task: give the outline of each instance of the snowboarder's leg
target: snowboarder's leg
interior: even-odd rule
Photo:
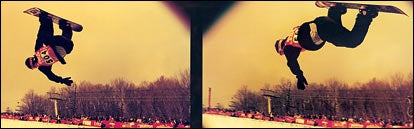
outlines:
[[[366,34],[367,34],[368,30],[373,18],[377,17],[378,15],[378,10],[376,9],[361,9],[359,14],[357,14],[357,17],[354,25],[350,35],[348,43],[347,42],[346,47],[354,48],[361,44],[365,38]]]
[[[328,9],[328,17],[332,18],[335,21],[342,26],[342,22],[341,17],[342,15],[346,14],[347,10],[347,8],[346,7],[339,4],[338,5],[331,7]]]
[[[59,27],[62,31],[62,36],[67,37],[65,38],[71,39],[73,34],[71,26],[68,24],[66,20],[62,19],[59,21]]]
[[[54,31],[53,30],[53,23],[51,18],[47,16],[49,15],[48,14],[44,12],[42,12],[39,14],[39,18],[40,26],[37,35],[37,37],[35,47],[35,51],[36,51],[42,47],[44,43],[45,44],[48,45],[50,43],[53,36]]]
[[[354,25],[352,30],[350,31],[338,23],[333,19],[329,17],[319,17],[314,20],[314,21],[317,25],[318,29],[318,33],[322,39],[327,41],[335,45],[336,46],[341,47],[354,48],[360,45],[363,41],[368,31],[368,30],[373,18],[375,18],[378,14],[378,10],[367,8],[369,9],[361,9],[359,14],[357,14],[357,17]]]
[[[344,27],[340,24],[331,18],[329,17],[319,17],[312,21],[316,24],[317,28],[318,34],[322,40],[327,41],[339,47],[346,47],[347,44],[350,36],[351,36],[351,31]]]
[[[51,18],[47,16],[49,15],[48,14],[44,12],[41,12],[39,15],[39,19],[40,25],[37,36],[39,37],[37,38],[43,39],[47,39],[53,36],[54,31],[53,28],[53,23]]]
[[[338,43],[342,43],[344,42],[342,37],[351,31],[342,26],[341,16],[345,14],[347,11],[346,7],[345,7],[341,5],[337,5],[332,7],[330,7],[328,12],[328,16],[319,17],[314,20],[314,21],[303,23],[299,29],[298,35],[298,39],[301,46],[308,50],[314,50],[314,51],[319,49],[324,45],[325,41],[333,42]],[[341,44],[334,44],[338,46]]]
[[[329,8],[327,17],[319,17],[314,20],[314,22],[317,26],[318,33],[321,38],[322,39],[331,43],[332,43],[337,46],[346,46],[347,41],[347,37],[351,36],[350,35],[350,31],[343,26],[342,23],[341,16],[345,14],[347,11],[346,7],[343,6],[339,4],[337,5]]]

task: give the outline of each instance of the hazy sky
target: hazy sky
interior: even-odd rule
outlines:
[[[319,16],[326,15],[328,10],[324,8],[317,8],[313,1],[299,2],[264,1],[258,2],[248,1],[240,2],[229,9],[203,37],[203,105],[208,107],[208,88],[212,87],[211,106],[214,107],[219,103],[226,107],[230,102],[231,98],[243,85],[247,85],[250,90],[259,91],[266,84],[274,85],[279,83],[282,78],[290,79],[296,82],[296,78],[291,72],[286,64],[286,57],[278,55],[275,51],[274,44],[277,39],[287,37],[291,32],[293,27],[314,19]],[[324,47],[317,51],[305,51],[300,55],[298,60],[306,78],[309,83],[323,83],[327,80],[333,78],[352,84],[356,82],[366,82],[375,77],[380,79],[384,79],[395,73],[402,73],[405,75],[413,71],[413,10],[412,2],[398,2],[381,1],[377,2],[358,2],[362,3],[395,5],[408,14],[408,16],[388,13],[379,13],[378,17],[374,19],[363,43],[358,47],[353,49],[349,48],[337,47],[327,42]],[[348,9],[347,13],[342,16],[343,24],[346,28],[351,29],[354,24],[358,10]]]
[[[45,94],[53,87],[58,88],[67,86],[47,80],[45,75],[38,70],[31,70],[26,67],[24,63],[25,59],[34,54],[34,47],[39,24],[38,18],[24,13],[23,11],[32,7],[38,7],[52,13],[72,21],[82,24],[84,28],[82,32],[74,32],[73,36],[74,46],[73,52],[65,57],[67,64],[63,65],[59,63],[54,64],[52,70],[58,75],[65,77],[70,76],[77,84],[81,81],[87,81],[96,84],[106,84],[117,78],[123,78],[136,84],[146,81],[153,81],[161,76],[172,77],[180,74],[180,72],[190,68],[190,32],[187,26],[163,2],[151,1],[143,2],[139,1],[131,2],[77,2],[73,1],[57,2],[7,2],[1,1],[1,107],[3,112],[8,107],[14,110],[17,104],[30,89],[34,89],[35,93],[40,94]],[[57,24],[54,24],[55,34],[62,34]]]

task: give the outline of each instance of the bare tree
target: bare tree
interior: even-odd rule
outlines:
[[[253,111],[258,111],[263,112],[267,111],[266,102],[265,98],[262,96],[261,96],[260,92],[254,92],[249,90],[246,84],[240,89],[238,90],[236,94],[232,97],[231,105],[228,105],[234,110]]]
[[[35,94],[33,89],[31,89],[23,98],[21,101],[22,101],[22,109],[23,113],[36,114],[51,114],[53,111],[52,107],[53,103],[46,98],[48,97]]]

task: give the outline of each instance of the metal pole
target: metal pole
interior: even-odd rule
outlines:
[[[287,102],[286,109],[288,114],[290,114],[290,94],[291,90],[290,89],[291,85],[290,81],[288,84],[289,84],[288,94],[287,95]]]
[[[208,109],[212,108],[211,107],[211,103],[210,105],[211,101],[211,88],[209,88],[209,92],[208,101]]]
[[[268,104],[268,112],[270,115],[271,111],[271,97],[269,96],[267,96]]]
[[[54,99],[54,103],[55,113],[56,117],[58,117],[58,112],[57,103],[57,99]]]
[[[74,98],[72,112],[73,112],[72,116],[73,114],[73,117],[75,117],[77,109],[77,100],[76,96],[77,98],[76,91],[77,86],[75,84],[74,86]]]
[[[411,100],[411,96],[408,96],[409,107],[407,109],[407,114],[412,120],[413,116],[413,106]]]

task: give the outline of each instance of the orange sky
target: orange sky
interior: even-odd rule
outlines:
[[[30,89],[34,89],[35,93],[44,94],[53,87],[58,88],[66,86],[48,80],[39,70],[30,70],[24,64],[24,60],[28,57],[34,55],[34,46],[39,25],[38,18],[24,13],[23,11],[32,7],[38,7],[49,12],[78,23],[82,24],[84,28],[82,32],[74,32],[73,39],[75,45],[73,52],[65,57],[67,64],[63,66],[59,63],[54,64],[52,70],[57,74],[64,77],[70,76],[77,83],[81,81],[86,81],[97,84],[98,83],[105,84],[117,78],[123,78],[136,84],[146,81],[153,81],[161,76],[173,77],[185,70],[190,68],[190,32],[185,25],[164,3],[156,1],[142,1],[120,2],[111,1],[89,2],[69,1],[61,2],[51,2],[47,1],[37,2],[9,2],[1,1],[1,107],[3,112],[9,106],[13,111],[20,100]],[[61,34],[61,31],[55,23],[55,34]]]
[[[317,8],[312,0],[304,2],[298,1],[293,2],[273,1],[242,1],[230,8],[203,37],[203,106],[208,106],[208,88],[212,87],[211,106],[214,107],[219,103],[226,107],[234,94],[244,85],[254,91],[259,91],[266,84],[274,85],[279,83],[282,78],[294,80],[296,83],[296,78],[290,71],[286,64],[286,57],[276,54],[274,46],[276,39],[283,38],[290,34],[293,27],[314,19],[319,16],[327,15],[327,9],[323,8]],[[358,2],[358,3],[381,4],[393,5],[399,8],[408,14],[408,16],[388,13],[379,13],[378,17],[374,19],[363,43],[355,49],[338,47],[328,43],[318,51],[305,51],[300,55],[298,60],[306,78],[309,83],[322,83],[329,79],[334,78],[350,84],[357,82],[366,82],[375,77],[380,79],[384,79],[395,73],[402,73],[405,75],[413,71],[413,17],[412,2],[400,2],[380,1],[376,2]],[[358,10],[348,9],[347,14],[342,15],[343,25],[349,29],[352,29]]]

